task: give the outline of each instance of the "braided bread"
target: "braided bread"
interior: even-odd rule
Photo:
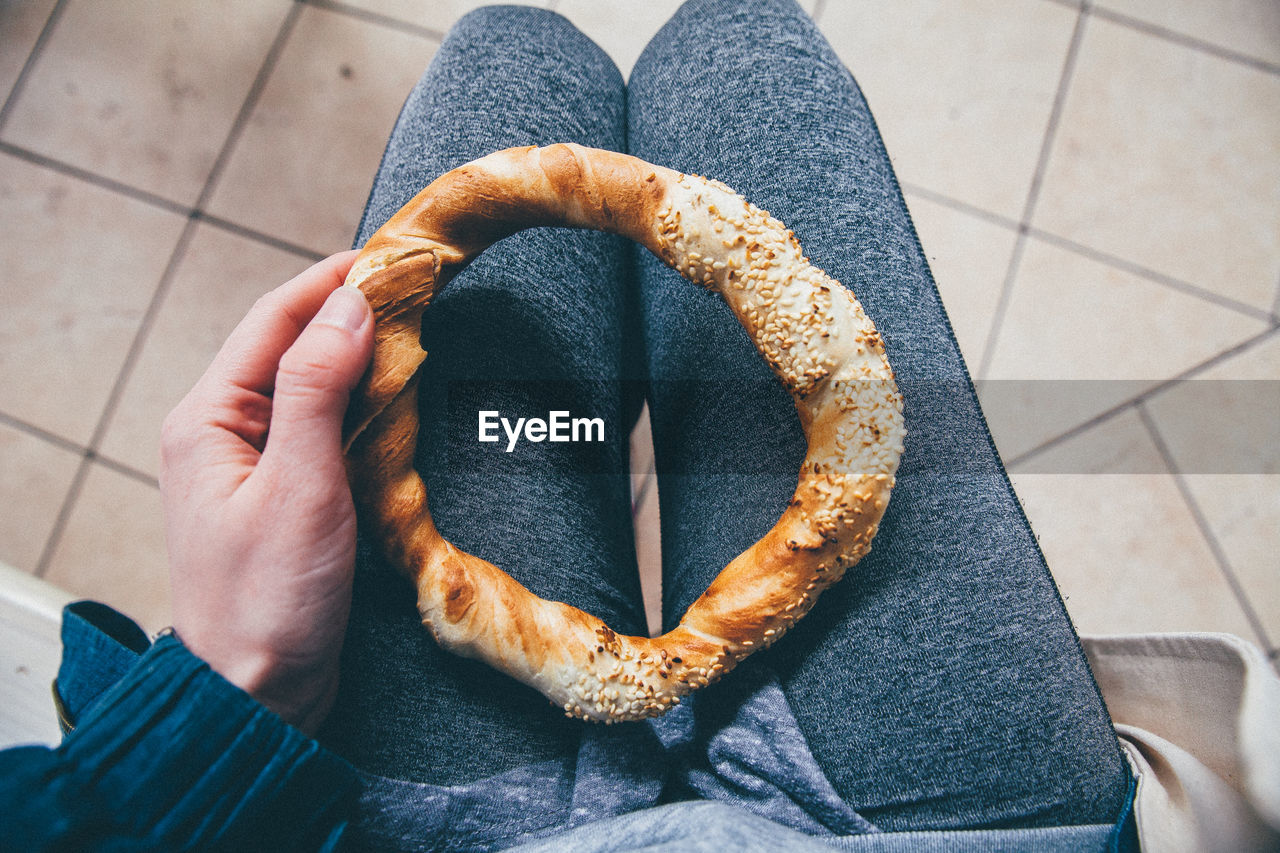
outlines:
[[[444,648],[482,660],[542,692],[571,716],[609,723],[661,715],[688,693],[720,678],[748,655],[775,642],[814,605],[818,595],[868,552],[890,495],[903,442],[902,404],[878,333],[851,292],[808,262],[790,230],[721,183],[663,168],[623,154],[563,144],[499,151],[441,176],[396,213],[364,246],[345,283],[362,289],[376,314],[376,343],[372,366],[350,402],[345,431],[349,473],[363,523],[382,545],[388,558],[416,584],[423,623]],[[610,231],[637,241],[684,276],[721,294],[794,401],[809,445],[796,491],[775,527],[723,570],[672,631],[655,638],[619,635],[597,618],[567,604],[539,599],[497,567],[454,547],[435,529],[422,479],[413,466],[417,430],[416,371],[426,355],[419,343],[421,316],[433,295],[489,244],[524,227],[562,225]]]

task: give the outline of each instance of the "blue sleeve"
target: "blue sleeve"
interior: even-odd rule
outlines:
[[[22,747],[0,752],[0,836],[6,849],[41,851],[79,849],[111,851],[202,849],[253,850],[322,850],[335,848],[359,789],[355,770],[221,677],[170,635],[145,648],[141,633],[116,636],[89,624],[77,645],[66,647],[57,693],[76,697],[59,710],[66,726],[75,725],[58,748]],[[64,644],[71,619],[83,617],[83,604],[72,606],[64,618]]]

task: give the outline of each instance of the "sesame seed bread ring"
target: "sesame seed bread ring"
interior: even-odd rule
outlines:
[[[499,151],[441,176],[396,213],[364,246],[345,283],[363,290],[376,315],[376,344],[372,367],[351,399],[346,430],[348,466],[363,522],[393,563],[416,583],[423,622],[443,647],[479,659],[544,693],[571,716],[611,723],[661,715],[688,693],[720,678],[749,654],[774,642],[811,608],[819,594],[868,552],[890,495],[903,442],[902,404],[878,334],[851,291],[808,263],[790,230],[719,182],[679,173],[618,153],[560,144]],[[720,293],[793,398],[809,444],[796,491],[775,527],[722,571],[671,632],[656,638],[618,635],[599,619],[571,606],[538,598],[494,565],[455,548],[440,535],[429,512],[425,487],[413,464],[417,432],[416,371],[426,355],[419,343],[421,315],[435,292],[489,244],[522,228],[548,225],[583,227],[618,233],[638,242],[688,278]]]

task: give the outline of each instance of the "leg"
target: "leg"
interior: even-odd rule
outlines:
[[[877,130],[855,83],[807,17],[789,0],[690,0],[650,45],[633,71],[627,99],[630,153],[664,165],[721,179],[791,226],[814,262],[855,290],[883,336],[905,396],[908,438],[896,489],[872,553],[830,592],[789,637],[747,665],[774,669],[813,755],[841,798],[882,829],[1106,823],[1117,819],[1127,781],[1110,723],[1054,585],[994,449]],[[641,307],[653,393],[650,401],[660,478],[664,552],[664,618],[673,622],[727,562],[774,524],[794,488],[805,445],[793,407],[718,297],[701,292],[646,255],[639,260]],[[732,691],[731,678],[722,693],[711,689],[699,713]],[[770,460],[749,471],[733,460]]]
[[[422,371],[419,458],[436,524],[456,546],[496,563],[536,593],[589,609],[629,633],[644,627],[632,542],[627,470],[627,431],[639,401],[624,401],[618,380],[625,371],[628,255],[618,239],[597,233],[542,229],[521,233],[495,246],[445,288],[427,313],[422,337],[430,355]],[[412,591],[366,542],[361,550],[341,694],[324,739],[359,767],[379,775],[443,785],[461,784],[538,761],[574,757],[581,729],[539,695],[482,665],[441,652],[418,622]],[[624,94],[620,75],[604,53],[559,16],[533,9],[491,8],[466,16],[451,32],[403,109],[380,168],[356,244],[361,243],[403,203],[442,172],[502,147],[565,141],[618,150],[624,146]],[[604,444],[524,444],[514,453],[477,441],[477,411],[483,407],[510,417],[546,416],[550,408],[606,420]]]

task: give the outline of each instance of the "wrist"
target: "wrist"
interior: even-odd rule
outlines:
[[[314,733],[324,721],[336,694],[338,673],[331,667],[317,665],[279,653],[280,644],[254,640],[242,632],[223,630],[208,632],[175,626],[169,631],[193,654],[205,661],[214,671],[286,722],[306,733]]]

